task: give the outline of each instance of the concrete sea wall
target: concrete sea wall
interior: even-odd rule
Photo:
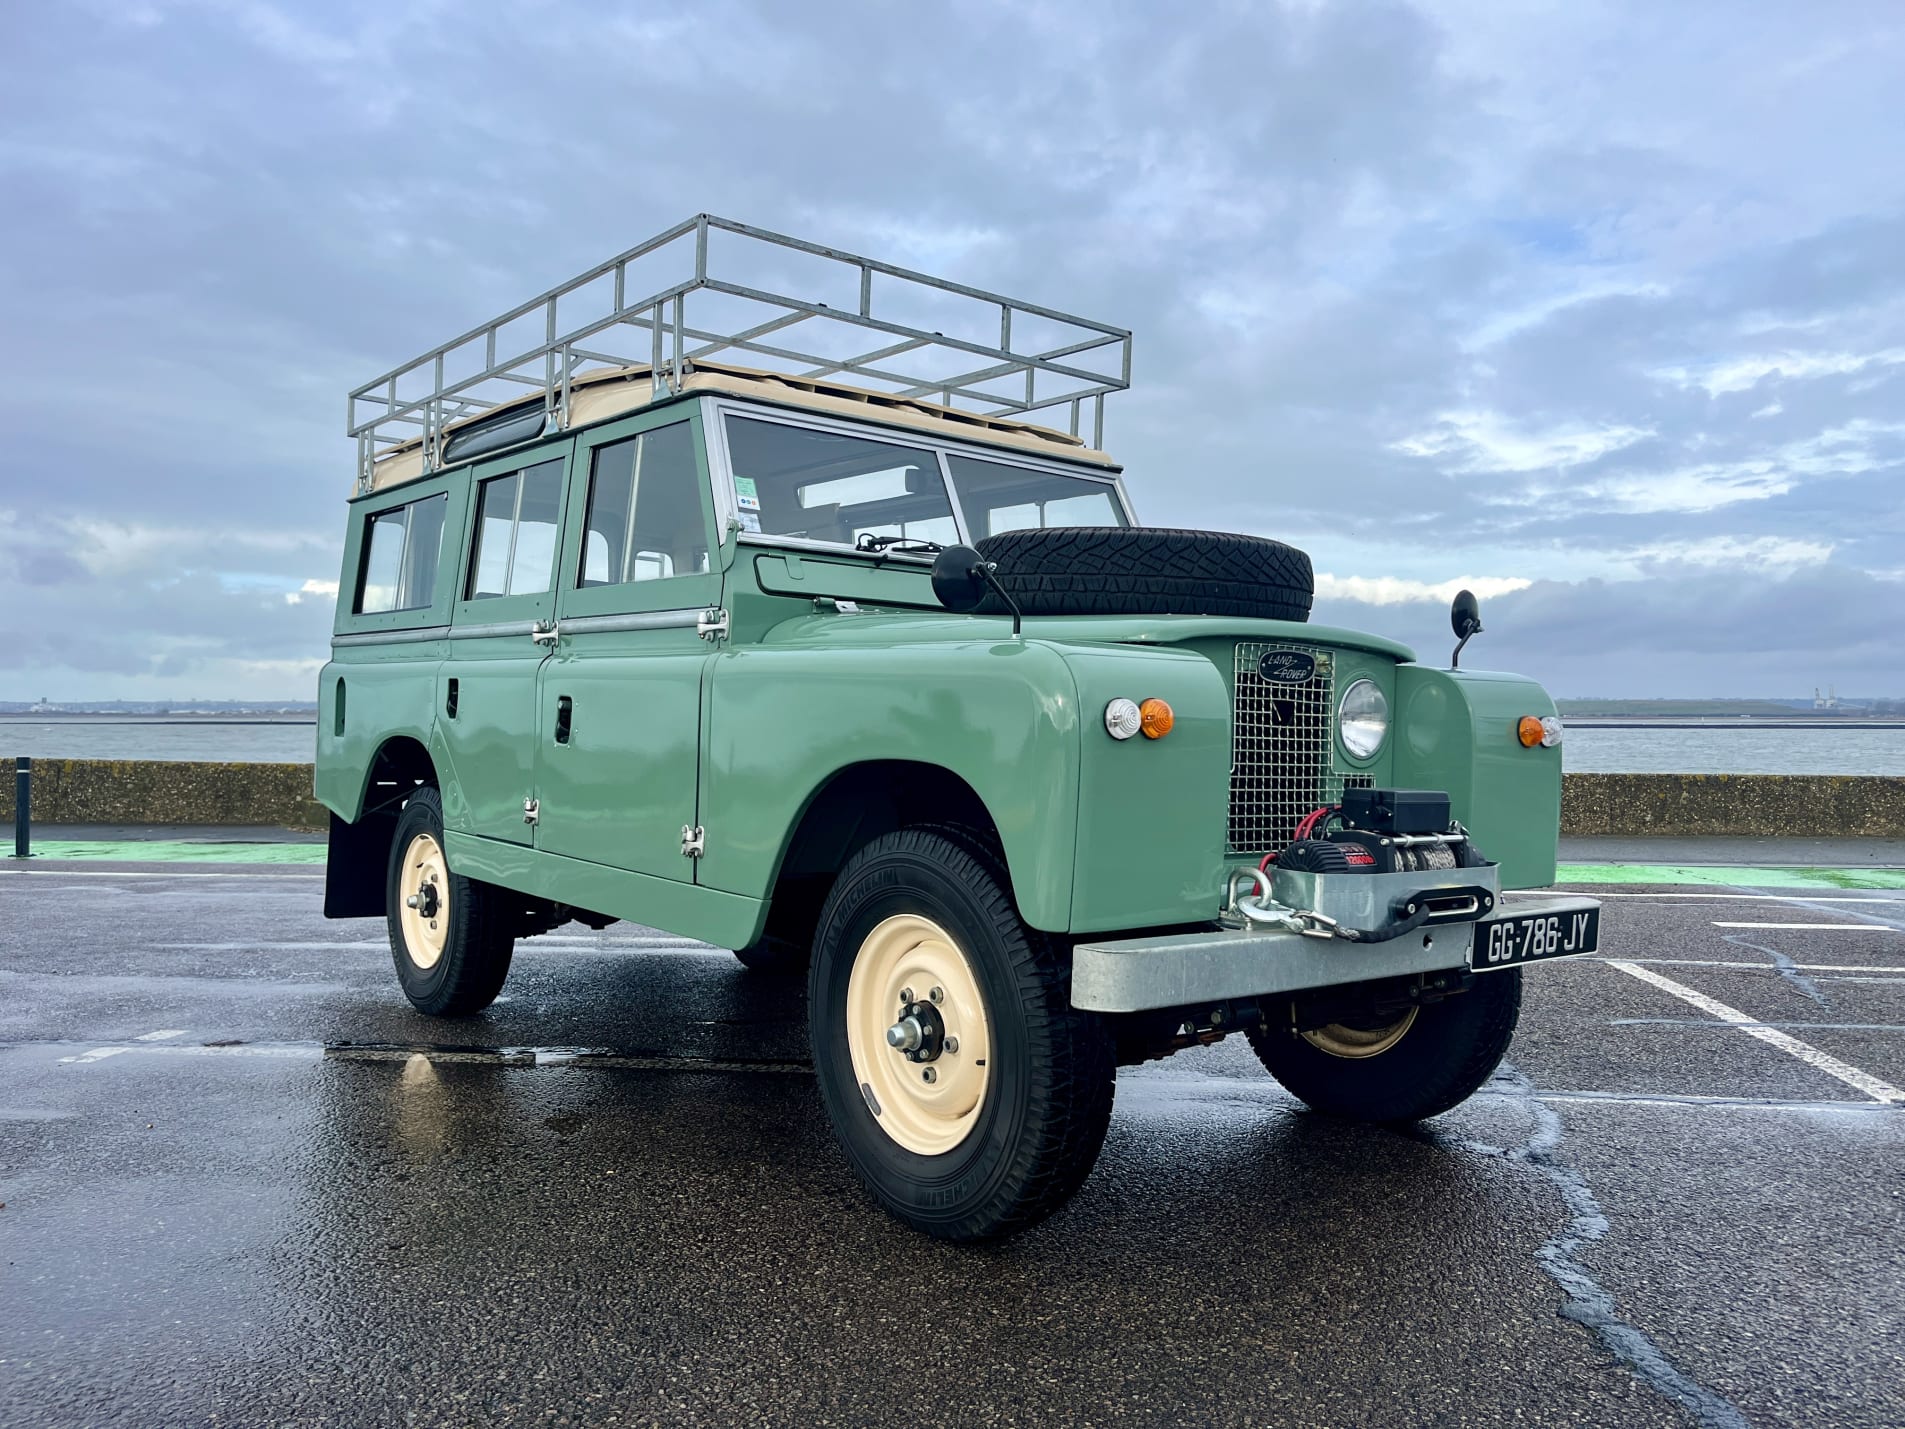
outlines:
[[[328,813],[312,796],[312,765],[300,763],[225,763],[129,760],[63,760],[42,758],[32,761],[31,815],[35,824],[81,824],[266,826],[299,829],[328,828]],[[14,814],[15,760],[0,760],[0,820],[10,827]]]
[[[1678,836],[1905,837],[1905,778],[1854,776],[1571,774],[1564,777],[1562,832],[1575,835]],[[329,826],[326,811],[311,797],[312,771],[310,765],[41,759],[33,763],[32,813],[36,824],[187,824],[321,829]],[[0,759],[0,820],[12,822],[14,761]]]

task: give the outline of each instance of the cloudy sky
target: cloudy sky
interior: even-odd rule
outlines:
[[[1465,583],[1485,598],[1474,662],[1533,673],[1560,696],[1905,694],[1905,10],[1893,1],[1809,4],[1496,0],[1265,3],[641,4],[65,0],[9,9],[0,66],[0,492],[0,698],[309,697],[327,644],[353,449],[343,432],[345,389],[693,212],[708,210],[1117,322],[1136,331],[1136,386],[1110,403],[1106,434],[1146,522],[1255,531],[1305,546],[1319,570],[1318,619],[1383,631],[1445,660],[1447,597]]]

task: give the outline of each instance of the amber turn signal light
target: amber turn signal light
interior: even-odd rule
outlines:
[[[1520,718],[1517,725],[1517,736],[1522,747],[1532,748],[1542,743],[1545,732],[1542,720],[1537,716],[1528,715]]]
[[[1174,725],[1174,713],[1171,706],[1161,698],[1146,698],[1140,705],[1141,731],[1147,738],[1158,739],[1169,733]]]

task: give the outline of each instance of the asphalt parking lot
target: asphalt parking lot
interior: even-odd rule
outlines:
[[[1106,1154],[1072,1205],[1022,1239],[976,1250],[927,1242],[866,1203],[832,1144],[808,1070],[800,989],[744,972],[729,956],[621,925],[598,935],[576,925],[522,945],[503,999],[484,1016],[451,1025],[416,1016],[398,993],[380,925],[323,921],[317,869],[54,864],[0,878],[0,1424],[1236,1423],[1306,1425],[1897,1425],[1905,1421],[1905,893],[1609,886],[1602,959],[1534,968],[1511,1064],[1467,1105],[1409,1134],[1334,1124],[1304,1111],[1263,1074],[1240,1039],[1124,1073]]]

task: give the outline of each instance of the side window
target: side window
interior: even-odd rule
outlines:
[[[710,566],[700,478],[696,468],[690,423],[679,422],[598,448],[593,456],[579,585],[587,588],[706,572]]]
[[[475,544],[470,563],[467,598],[472,599],[540,593],[549,589],[560,532],[559,519],[563,462],[559,458],[479,484]]]
[[[434,600],[447,502],[446,494],[438,494],[370,517],[364,543],[362,564],[353,610],[359,614],[375,614],[429,607]]]

